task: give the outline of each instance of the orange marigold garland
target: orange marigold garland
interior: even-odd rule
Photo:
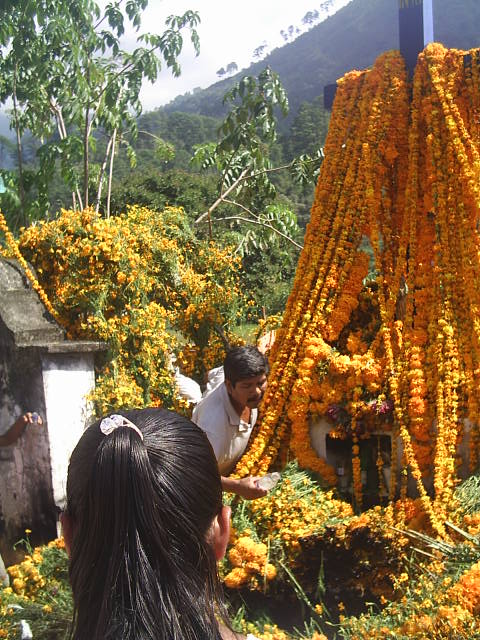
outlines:
[[[351,413],[356,500],[361,501],[356,426],[370,398],[393,399],[391,502],[395,496],[398,435],[406,464],[402,494],[409,476],[416,485],[422,508],[435,532],[446,535],[442,525],[456,480],[457,447],[463,433],[480,421],[480,409],[476,391],[480,381],[480,246],[478,236],[480,205],[480,51],[472,50],[465,64],[464,53],[432,43],[419,57],[410,100],[402,57],[394,51],[380,56],[371,70],[346,74],[339,82],[325,150],[326,156],[320,176],[294,285],[272,355],[271,384],[266,396],[256,438],[236,469],[239,474],[264,471],[275,460],[278,444],[291,427],[290,446],[300,463],[335,481],[333,472],[311,447],[309,433],[311,415],[325,415],[329,404],[341,402]],[[373,334],[352,324],[362,287],[356,265],[364,247],[373,251],[376,274],[375,293],[380,318]],[[471,465],[478,462],[480,437],[475,425],[470,432]],[[380,366],[369,386],[361,369],[368,360]],[[432,502],[427,484],[433,464],[435,498]]]

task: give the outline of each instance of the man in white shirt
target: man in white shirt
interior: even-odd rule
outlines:
[[[216,387],[197,404],[193,411],[192,419],[206,434],[214,450],[218,463],[224,491],[235,493],[247,499],[263,497],[267,492],[256,485],[257,477],[250,476],[242,479],[235,479],[227,476],[233,471],[236,463],[245,450],[258,415],[257,408],[267,387],[268,362],[265,356],[254,346],[243,346],[231,349],[223,362],[225,381]]]

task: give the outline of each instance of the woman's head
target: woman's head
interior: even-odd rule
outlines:
[[[222,508],[220,479],[215,456],[204,433],[190,421],[172,412],[159,409],[124,411],[122,415],[141,432],[123,425],[106,434],[101,432],[101,420],[87,429],[72,454],[68,471],[65,531],[70,550],[70,573],[76,613],[74,639],[120,638],[140,640],[151,638],[219,638],[215,620],[216,605],[220,599],[215,560],[223,554],[228,536],[228,513]]]

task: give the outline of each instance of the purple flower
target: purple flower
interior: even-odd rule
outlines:
[[[337,404],[330,404],[326,412],[326,414],[332,421],[336,422],[339,420],[342,408]]]
[[[382,401],[380,405],[377,409],[378,414],[384,415],[390,413],[392,413],[394,407],[393,402],[392,400],[388,399],[383,401]]]

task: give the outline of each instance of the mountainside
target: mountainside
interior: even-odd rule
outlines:
[[[223,115],[222,98],[228,87],[245,75],[255,75],[267,65],[277,72],[288,94],[293,116],[302,102],[312,100],[323,93],[323,86],[332,83],[350,69],[362,69],[370,66],[381,52],[398,47],[398,0],[352,0],[348,5],[292,42],[271,52],[267,57],[238,74],[216,83],[204,90],[178,97],[163,108],[169,111],[183,111],[218,117]],[[435,40],[453,48],[468,49],[480,45],[480,0],[433,0]]]

